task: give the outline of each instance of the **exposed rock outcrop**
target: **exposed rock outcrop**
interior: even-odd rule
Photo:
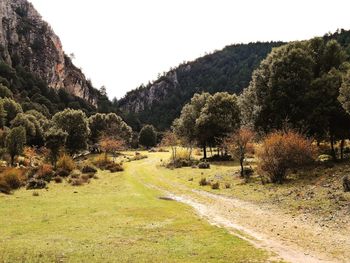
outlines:
[[[42,20],[41,16],[27,0],[0,0],[0,56],[5,62],[13,67],[20,65],[47,82],[50,87],[56,89],[63,88],[73,95],[80,97],[92,104],[96,106],[97,100],[97,92],[81,71],[73,65],[71,59],[64,53],[60,39],[46,22]]]

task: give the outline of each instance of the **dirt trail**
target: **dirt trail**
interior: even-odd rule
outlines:
[[[259,248],[263,248],[274,253],[287,262],[307,263],[326,262],[350,262],[350,239],[349,235],[343,234],[326,229],[322,229],[318,225],[305,222],[299,217],[292,217],[275,208],[269,207],[262,207],[250,202],[245,201],[235,198],[227,197],[203,191],[193,190],[189,189],[185,186],[176,184],[182,190],[176,193],[163,190],[168,197],[193,207],[198,215],[208,220],[211,224],[226,228],[235,235],[248,241]],[[184,193],[186,187],[188,192]]]
[[[244,201],[240,199],[215,194],[205,191],[191,189],[183,184],[172,181],[162,176],[156,176],[157,180],[161,182],[161,185],[167,184],[166,189],[160,188],[157,183],[143,182],[162,191],[168,197],[193,207],[198,215],[206,219],[212,224],[228,229],[233,234],[250,242],[257,247],[262,248],[273,252],[280,258],[288,262],[307,263],[322,262],[350,262],[350,237],[349,233],[340,229],[336,231],[326,228],[321,228],[320,226],[309,221],[306,222],[301,216],[292,216],[284,212],[276,206],[259,205],[251,202]],[[155,160],[148,160],[147,163],[150,164]]]

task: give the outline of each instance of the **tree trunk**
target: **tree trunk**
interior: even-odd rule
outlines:
[[[343,139],[342,138],[340,146],[341,160],[345,159],[344,158],[344,152],[345,140]]]
[[[334,145],[334,138],[332,134],[330,139],[331,147],[331,154],[333,158],[333,160],[336,160],[337,159],[335,150]]]
[[[12,155],[11,156],[11,165],[13,168],[14,164],[14,157],[16,156]]]
[[[202,158],[206,160],[207,158],[207,156],[206,146],[204,143],[203,147],[203,151],[204,157]]]
[[[242,179],[244,176],[244,165],[243,167],[244,157],[242,156],[241,155],[240,160],[241,174],[240,172]]]

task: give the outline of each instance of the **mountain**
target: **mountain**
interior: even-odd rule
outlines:
[[[185,63],[172,70],[164,74],[157,80],[145,86],[141,86],[135,90],[128,92],[123,98],[118,101],[118,107],[122,115],[126,120],[134,129],[138,130],[142,124],[146,123],[154,125],[157,129],[162,130],[169,128],[172,122],[179,114],[182,108],[192,97],[196,92],[208,92],[212,93],[224,91],[238,94],[249,84],[253,70],[254,70],[273,48],[284,44],[281,42],[256,42],[258,43],[239,44],[228,46],[221,50],[197,59],[192,62]]]
[[[99,93],[92,86],[80,69],[76,68],[69,57],[64,53],[60,39],[53,31],[50,26],[46,23],[35,9],[32,4],[25,0],[0,0],[0,60],[11,68],[16,69],[21,68],[47,83],[48,87],[56,90],[63,89],[70,95],[76,96],[93,105],[97,105]]]

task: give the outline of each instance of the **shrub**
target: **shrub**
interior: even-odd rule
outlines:
[[[101,154],[99,155],[94,158],[93,157],[92,163],[97,166],[97,167],[101,169],[105,169],[105,166],[109,163],[111,162],[108,158],[107,161],[104,154]]]
[[[217,183],[213,183],[211,186],[211,188],[215,190],[220,189],[220,185],[219,182],[215,182]]]
[[[268,176],[271,182],[276,183],[282,183],[285,179],[288,169],[298,168],[309,164],[313,161],[314,149],[312,142],[299,133],[290,130],[288,131],[280,131],[269,134],[263,141],[261,148],[258,152],[259,164],[259,169]]]
[[[10,189],[17,189],[21,187],[21,181],[17,173],[15,172],[8,172],[10,173],[6,173],[3,177],[3,181],[7,184]]]
[[[82,169],[82,173],[86,173],[84,174],[91,173],[96,173],[97,171],[97,170],[94,166],[90,165],[85,165]]]
[[[58,176],[55,176],[54,179],[55,183],[62,183],[63,181],[62,177]]]
[[[200,187],[201,186],[205,186],[208,185],[208,182],[206,178],[202,178],[199,182]]]
[[[10,194],[11,190],[14,190],[19,188],[22,186],[23,174],[23,170],[12,168],[11,169],[7,169],[0,174],[0,192],[7,194]]]
[[[112,173],[124,171],[124,169],[121,164],[115,163],[111,163],[106,166],[106,170],[108,170]]]
[[[46,187],[46,182],[44,180],[40,179],[33,178],[28,181],[26,189],[28,190],[33,189],[42,189]]]
[[[349,175],[345,175],[342,180],[343,188],[344,192],[350,192],[350,177]]]
[[[244,178],[249,178],[253,175],[254,171],[251,167],[244,167],[243,170],[243,174]]]
[[[6,194],[10,194],[11,193],[11,189],[5,181],[1,178],[0,179],[0,193]]]
[[[73,179],[72,179],[68,182],[73,186],[80,186],[84,184],[84,181],[80,178],[75,178]]]
[[[198,164],[198,168],[201,169],[209,169],[210,168],[210,164],[207,162],[201,162]]]
[[[231,188],[231,184],[229,183],[225,183],[225,188],[227,189]]]
[[[31,194],[36,197],[40,195],[39,194],[37,191],[35,191]]]
[[[78,170],[74,170],[70,173],[70,177],[73,178],[79,178],[81,176],[81,172]]]
[[[54,173],[53,168],[51,165],[47,164],[43,164],[38,170],[36,176],[38,179],[42,179],[48,182],[50,182]]]
[[[64,154],[58,159],[57,163],[57,167],[58,169],[62,169],[70,172],[76,168],[76,165],[74,161],[69,155],[65,154]]]
[[[58,169],[56,172],[56,176],[63,177],[68,177],[70,173],[69,171],[62,169]]]

